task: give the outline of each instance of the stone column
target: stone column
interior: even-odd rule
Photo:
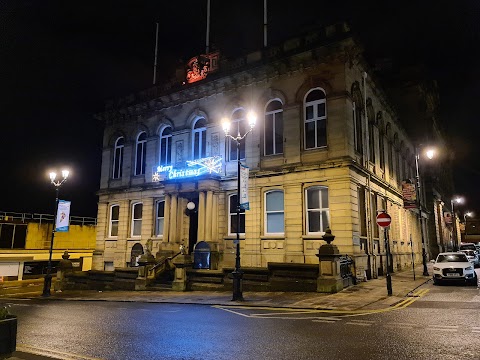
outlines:
[[[166,194],[165,199],[165,204],[164,209],[165,207],[164,216],[164,221],[163,238],[163,242],[169,242],[169,236],[170,222],[171,196]]]
[[[213,216],[213,192],[211,191],[207,191],[206,201],[205,218],[205,238],[204,240],[208,242],[212,241],[212,221],[215,216]]]
[[[205,239],[205,221],[206,217],[205,210],[205,193],[203,192],[199,192],[198,216],[198,224],[197,241],[204,241]]]
[[[169,237],[169,241],[174,243],[177,239],[176,233],[177,227],[177,221],[176,217],[177,213],[177,195],[172,193],[171,197],[170,212],[171,216],[170,218]]]
[[[218,215],[219,217],[218,210],[218,196],[219,195],[215,194],[213,195],[212,204],[211,220],[212,230],[212,241],[217,243],[218,239]]]

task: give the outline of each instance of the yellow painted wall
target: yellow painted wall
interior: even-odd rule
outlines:
[[[53,248],[56,249],[75,250],[80,249],[95,249],[96,235],[96,227],[93,225],[70,225],[69,232],[56,232],[55,235]],[[42,223],[29,223],[27,227],[27,232],[25,249],[49,249],[52,232],[52,224]]]

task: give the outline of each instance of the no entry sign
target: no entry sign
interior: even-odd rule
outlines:
[[[386,213],[379,213],[376,218],[376,221],[378,225],[384,228],[390,226],[391,222],[391,216]]]

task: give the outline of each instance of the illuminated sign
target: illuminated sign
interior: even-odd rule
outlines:
[[[220,173],[222,166],[222,156],[213,156],[215,157],[210,157],[192,160],[186,162],[187,166],[186,168],[175,168],[171,165],[161,165],[154,168],[152,178],[152,182],[158,182],[164,179],[179,179],[183,178],[196,177],[205,174]]]
[[[219,52],[211,53],[206,55],[202,55],[191,58],[187,63],[186,78],[187,83],[193,83],[197,81],[202,80],[206,78],[208,73],[215,72],[218,68],[218,64]]]

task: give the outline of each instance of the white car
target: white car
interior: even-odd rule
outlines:
[[[461,252],[447,252],[438,254],[436,261],[433,264],[433,280],[434,284],[439,284],[448,281],[462,281],[473,285],[477,285],[477,277],[472,263],[468,259],[465,253]]]

